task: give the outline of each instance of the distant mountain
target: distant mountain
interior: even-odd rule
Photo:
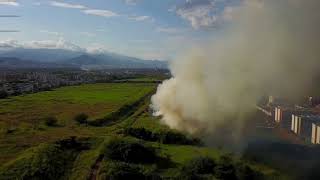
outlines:
[[[10,57],[1,62],[0,63],[0,67],[4,68],[3,67],[7,66],[11,68],[15,67],[18,68],[26,68],[30,66],[35,68],[38,67],[54,68],[59,67],[73,67],[85,69],[97,69],[120,68],[160,68],[162,69],[167,68],[167,62],[163,61],[155,60],[144,60],[137,58],[120,55],[119,54],[104,52],[106,53],[88,53],[80,51],[67,50],[63,49],[43,49],[45,48],[37,49],[16,48],[4,52],[0,52],[0,57]],[[11,60],[13,62],[8,62]]]
[[[110,54],[86,54],[67,60],[63,61],[64,64],[69,64],[74,66],[78,66],[85,69],[96,69],[115,68],[160,68],[162,69],[167,68],[167,62],[163,61],[149,60],[143,60],[135,58],[125,56]]]
[[[22,60],[18,58],[6,57],[0,57],[0,68],[11,69],[30,69],[35,68],[33,69],[44,68],[78,68],[71,65],[54,63],[46,62],[39,62],[27,60]]]
[[[2,57],[15,57],[21,59],[31,60],[39,62],[55,62],[75,57],[80,56],[82,53],[78,51],[74,51],[62,49],[43,49],[45,48],[37,49],[15,48],[14,48],[14,49],[0,53],[1,58]]]

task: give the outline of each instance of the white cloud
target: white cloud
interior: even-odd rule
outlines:
[[[149,16],[131,16],[127,18],[130,20],[141,21],[151,20],[152,22],[153,20],[154,19]]]
[[[3,50],[7,49],[8,50],[16,48],[36,49],[62,49],[74,51],[84,51],[86,50],[72,43],[66,41],[62,38],[57,39],[59,40],[44,40],[38,41],[34,40],[32,41],[20,42],[16,40],[8,39],[9,40],[0,41],[0,49]]]
[[[4,49],[19,48],[21,46],[18,42],[17,40],[9,39],[1,41],[0,42],[0,49]]]
[[[212,3],[207,3],[209,4],[201,4],[193,6],[187,6],[183,8],[180,8],[176,10],[176,13],[184,19],[188,21],[189,21],[193,28],[198,29],[202,27],[209,27],[213,25],[217,21],[217,17],[213,14],[214,7]]]
[[[184,19],[188,21],[194,29],[213,27],[218,24],[222,23],[227,20],[231,20],[233,15],[234,15],[234,8],[241,4],[242,0],[241,1],[231,0],[186,0],[184,5],[177,7],[170,8],[169,11],[174,12],[179,16]]]
[[[91,15],[105,17],[110,18],[108,17],[120,16],[116,13],[108,10],[92,9],[88,9],[81,11],[86,14]]]
[[[50,4],[52,6],[64,8],[77,9],[86,9],[87,7],[83,5],[77,4],[73,4],[67,3],[56,1],[51,1]]]
[[[0,0],[0,5],[4,5],[15,6],[19,6],[19,3],[15,0]]]

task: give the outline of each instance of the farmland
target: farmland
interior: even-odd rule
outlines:
[[[59,88],[55,90],[0,100],[1,135],[0,140],[0,179],[32,178],[63,179],[104,179],[114,173],[121,173],[121,168],[125,168],[129,171],[134,170],[138,175],[153,176],[167,178],[178,177],[181,173],[180,169],[187,163],[198,156],[208,157],[217,160],[225,156],[232,158],[234,162],[249,166],[255,171],[263,174],[268,177],[278,177],[279,173],[271,168],[251,162],[245,162],[235,155],[230,155],[226,152],[213,148],[205,147],[198,138],[170,129],[160,122],[158,118],[152,116],[149,109],[150,97],[157,85],[153,83],[131,83],[94,84]],[[147,148],[145,152],[155,152],[154,157],[160,160],[152,162],[152,158],[147,158],[148,164],[125,162],[110,158],[110,144],[129,143],[124,147],[136,147]],[[88,123],[80,124],[73,119],[78,113],[84,113],[88,115]],[[49,126],[44,122],[47,116],[54,117],[58,120],[56,126]],[[97,121],[102,123],[91,123]],[[148,148],[155,149],[149,151]]]

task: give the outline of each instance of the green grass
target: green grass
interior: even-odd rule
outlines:
[[[89,119],[93,119],[103,117],[127,104],[134,102],[154,90],[156,86],[151,83],[147,84],[141,83],[137,84],[131,83],[111,83],[109,84],[93,84],[60,88],[55,90],[22,96],[13,97],[6,99],[0,100],[0,164],[7,162],[15,158],[25,150],[31,147],[36,146],[41,143],[51,142],[72,136],[89,137],[101,136],[105,135],[109,127],[103,128],[88,127],[79,125],[73,120],[74,116],[80,113],[85,113],[89,115]],[[49,116],[55,116],[58,120],[58,127],[48,127],[44,125],[43,118]],[[8,129],[13,129],[13,133],[7,133]]]
[[[8,99],[0,100],[0,121],[3,121],[15,123],[24,121],[29,122],[53,115],[63,122],[71,119],[78,113],[82,112],[88,114],[90,118],[98,118],[106,115],[106,113],[113,111],[125,104],[135,101],[148,92],[150,92],[155,86],[152,84],[135,84],[125,83],[121,84],[94,84],[78,86],[66,87],[61,88],[51,91],[44,92],[22,96],[13,97]]]
[[[85,126],[76,124],[72,118],[79,113],[84,113],[88,114],[90,119],[103,117],[127,104],[129,104],[139,99],[155,89],[155,84],[114,83],[116,84],[97,84],[77,86],[60,88],[53,91],[44,92],[23,96],[13,97],[9,99],[0,100],[0,126],[4,129],[0,134],[0,172],[8,172],[14,175],[15,172],[23,172],[28,168],[23,161],[32,161],[40,154],[44,159],[48,159],[46,151],[52,152],[51,147],[52,142],[72,136],[83,137],[89,138],[90,148],[77,153],[72,161],[72,165],[65,174],[64,178],[69,179],[88,179],[92,170],[92,167],[103,153],[107,143],[114,138],[123,138],[137,140],[136,138],[126,136],[122,133],[124,129],[129,127],[138,128],[144,128],[154,132],[159,131],[172,131],[169,127],[161,123],[159,119],[151,116],[149,109],[150,99],[144,99],[144,101],[130,117],[126,117],[109,126],[101,127],[97,127]],[[181,166],[189,160],[198,156],[207,156],[217,159],[223,154],[228,153],[214,148],[184,145],[167,145],[156,142],[149,142],[139,139],[143,142],[157,149],[157,154],[161,157],[170,159],[172,166],[168,167],[161,167],[155,171],[165,177],[171,177],[177,174]],[[32,124],[35,119],[40,122],[41,118],[48,115],[53,115],[57,117],[61,126],[55,127],[48,127],[41,123],[35,129]],[[250,166],[266,174],[272,174],[278,172],[269,167],[255,163],[248,162]],[[13,124],[18,129],[8,134],[4,130]],[[154,165],[145,166],[146,169],[154,169]],[[33,170],[37,170],[36,166]]]

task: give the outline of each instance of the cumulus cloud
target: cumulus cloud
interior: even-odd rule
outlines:
[[[232,5],[233,7],[236,3],[237,5],[236,1],[232,0],[186,0],[184,4],[180,6],[176,6],[172,8],[169,9],[170,12],[174,12],[183,19],[184,19],[189,22],[194,29],[213,27],[217,24],[222,22],[225,20],[231,19],[230,14],[231,16]]]
[[[15,6],[19,6],[19,3],[15,0],[0,0],[0,5],[4,5]]]

